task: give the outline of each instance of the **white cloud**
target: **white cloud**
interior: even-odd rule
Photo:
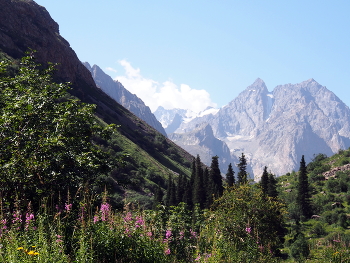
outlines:
[[[125,60],[118,61],[125,69],[125,76],[118,76],[114,79],[122,83],[124,87],[142,99],[146,105],[150,107],[152,112],[156,110],[158,106],[162,106],[167,109],[177,108],[188,109],[197,112],[201,111],[210,106],[216,107],[216,104],[211,101],[209,92],[202,90],[191,89],[187,84],[181,84],[180,87],[171,81],[166,81],[160,84],[160,83],[154,80],[145,78],[140,74],[140,68],[134,69],[129,62]]]
[[[107,67],[106,70],[111,71],[117,73],[117,70],[110,67]]]

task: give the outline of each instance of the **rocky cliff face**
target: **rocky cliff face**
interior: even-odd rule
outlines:
[[[92,77],[90,72],[79,60],[77,56],[68,43],[59,33],[59,26],[50,16],[44,7],[37,4],[32,0],[0,0],[0,55],[4,54],[15,59],[21,58],[28,49],[36,50],[35,56],[38,62],[45,65],[47,62],[58,63],[55,74],[55,80],[61,82],[71,82],[72,89],[69,92],[84,102],[96,104],[96,115],[107,123],[114,123],[120,125],[119,132],[141,148],[146,150],[152,155],[155,149],[152,144],[153,137],[162,137],[155,129],[126,109],[97,87]],[[194,157],[168,139],[164,138],[167,144],[174,148],[177,154],[190,163]]]
[[[311,160],[314,154],[323,153],[330,155],[339,150],[350,146],[350,109],[330,91],[312,79],[294,85],[290,84],[278,86],[270,93],[261,79],[257,79],[256,81],[216,114],[197,118],[188,123],[184,123],[174,132],[184,134],[181,140],[186,141],[185,134],[195,129],[196,126],[202,123],[208,123],[212,127],[214,136],[227,144],[232,154],[238,156],[244,152],[248,158],[256,180],[259,180],[265,165],[275,174],[280,175],[293,170],[298,170],[301,156],[305,155],[306,161]],[[177,143],[177,136],[171,136]]]
[[[30,49],[38,51],[35,55],[39,63],[47,64],[47,62],[58,63],[57,68],[56,78],[61,81],[70,82],[77,86],[78,82],[93,88],[95,85],[90,73],[80,62],[75,52],[71,49],[69,44],[59,33],[59,26],[51,17],[44,7],[40,6],[31,0],[0,0],[0,49],[7,54],[16,59],[22,57],[26,51]],[[83,97],[83,92],[80,93]]]
[[[226,143],[214,137],[213,131],[211,126],[207,123],[202,123],[190,132],[181,134],[177,134],[173,133],[169,135],[169,138],[174,141],[176,141],[176,143],[187,151],[195,155],[199,154],[202,162],[209,166],[210,166],[213,156],[219,156],[219,165],[222,173],[226,173],[229,163],[231,163],[234,165],[238,163],[238,159],[234,156],[231,156],[230,150],[226,144]]]
[[[149,107],[145,105],[143,101],[134,94],[130,93],[120,82],[113,80],[110,76],[103,72],[101,68],[96,65],[90,66],[89,63],[85,62],[84,65],[91,73],[96,85],[112,98],[123,106],[130,111],[153,127],[165,136],[167,136],[164,129],[160,123],[152,113]]]

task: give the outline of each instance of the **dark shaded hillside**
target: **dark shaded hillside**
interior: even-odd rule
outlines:
[[[65,39],[59,33],[59,26],[50,16],[44,7],[40,6],[31,0],[0,0],[0,59],[7,58],[13,61],[14,66],[29,49],[36,50],[35,56],[38,62],[44,65],[48,62],[57,63],[57,71],[54,77],[56,82],[70,82],[72,87],[70,93],[86,103],[97,104],[96,115],[107,124],[113,123],[120,125],[118,138],[114,138],[113,145],[106,146],[130,155],[128,162],[129,166],[115,173],[129,174],[132,172],[142,177],[148,168],[152,173],[165,178],[170,174],[177,173],[189,174],[189,167],[193,157],[183,149],[179,147],[146,123],[119,104],[97,87],[89,71],[80,61]],[[140,154],[133,157],[132,154]]]

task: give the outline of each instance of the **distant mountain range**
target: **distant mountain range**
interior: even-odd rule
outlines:
[[[299,168],[299,163],[303,154],[308,162],[313,158],[314,154],[322,153],[331,155],[341,149],[350,147],[350,110],[336,95],[312,79],[294,85],[290,84],[278,86],[270,93],[262,79],[258,79],[227,105],[216,111],[212,109],[212,113],[193,118],[187,122],[179,109],[166,111],[158,110],[154,113],[159,121],[168,123],[168,127],[172,125],[173,134],[168,134],[169,138],[193,154],[200,153],[199,146],[203,151],[207,150],[219,155],[217,139],[223,146],[219,148],[230,148],[231,160],[240,156],[243,151],[248,158],[255,180],[259,180],[264,166],[277,175],[281,175]],[[212,129],[212,136],[200,139],[198,130],[204,129],[208,135]],[[229,160],[227,153],[223,153],[222,158]],[[193,139],[197,134],[197,140]],[[178,121],[182,118],[182,122]]]

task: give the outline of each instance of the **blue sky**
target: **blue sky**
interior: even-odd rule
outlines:
[[[350,65],[350,1],[345,0],[331,1],[267,1],[228,1],[224,0],[212,1],[201,0],[183,1],[167,1],[161,0],[135,1],[103,0],[99,1],[81,0],[36,0],[37,3],[45,7],[60,26],[60,33],[71,45],[80,59],[99,66],[109,75],[120,80],[125,87],[140,97],[154,110],[157,106],[190,108],[194,110],[199,110],[209,105],[220,107],[228,103],[258,78],[263,79],[270,91],[277,85],[290,83],[294,84],[312,78],[335,93],[345,104],[350,105],[349,87]]]

